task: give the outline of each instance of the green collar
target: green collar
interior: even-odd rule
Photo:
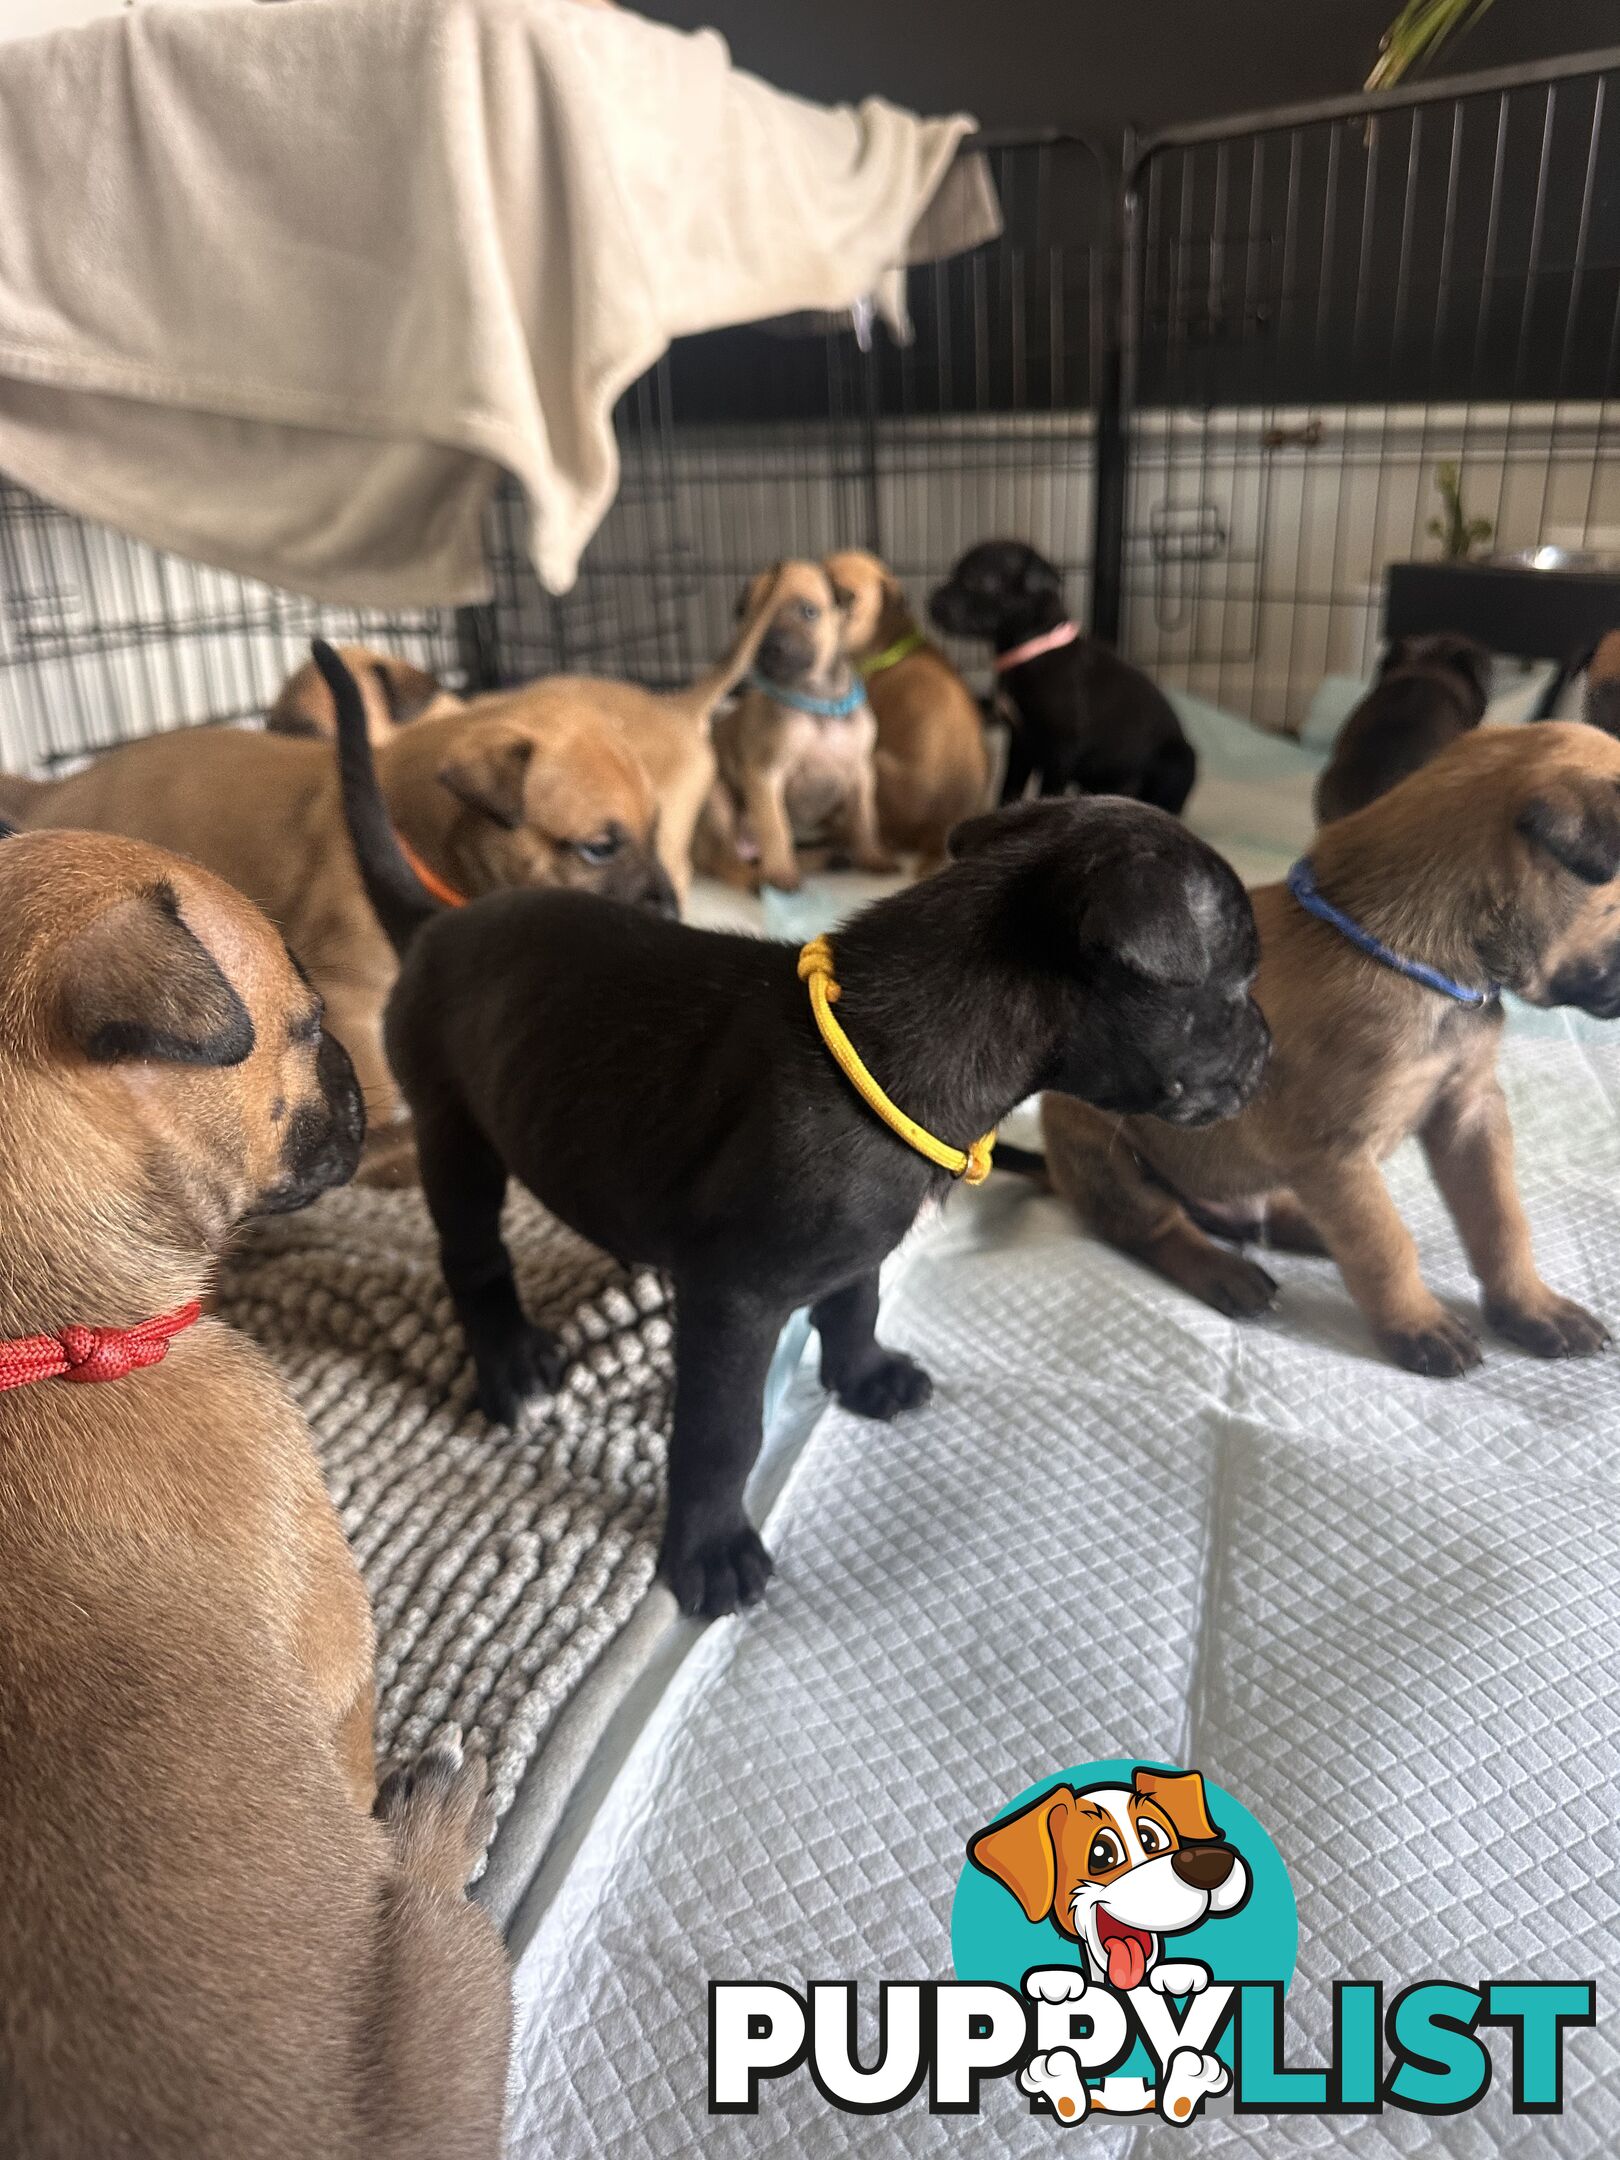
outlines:
[[[860,664],[859,671],[863,679],[868,680],[896,665],[919,649],[927,642],[923,632],[914,626],[888,647]]]

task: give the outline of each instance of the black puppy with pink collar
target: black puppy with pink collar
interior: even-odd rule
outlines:
[[[1012,735],[1002,801],[1023,797],[1033,778],[1042,797],[1077,792],[1125,796],[1179,814],[1196,778],[1196,757],[1169,702],[1146,675],[1079,630],[1066,611],[1060,574],[1052,564],[1022,541],[984,542],[967,551],[930,600],[930,613],[937,626],[951,635],[984,639],[993,646],[999,688],[1009,709]]]

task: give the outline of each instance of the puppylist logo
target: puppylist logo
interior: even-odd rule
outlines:
[[[1082,1765],[1027,1789],[969,1838],[952,1914],[953,1981],[884,1982],[879,1991],[876,2048],[859,2051],[854,1983],[713,1982],[710,1989],[709,2104],[713,2113],[757,2113],[763,2083],[806,2071],[827,2104],[849,2113],[886,2113],[922,2100],[932,2112],[978,2114],[985,2081],[1012,2080],[1030,2110],[1069,2128],[1095,2117],[1150,2116],[1184,2127],[1225,2096],[1238,2113],[1375,2114],[1387,2106],[1419,2114],[1460,2114],[1485,2098],[1495,2069],[1481,2029],[1502,2031],[1515,2113],[1560,2112],[1565,2031],[1595,2023],[1595,1986],[1589,1982],[1416,1979],[1386,2001],[1381,1982],[1346,1979],[1335,1984],[1331,2059],[1323,2066],[1288,2065],[1283,2054],[1283,1999],[1295,1966],[1299,1930],[1291,1883],[1269,1835],[1241,1804],[1198,1772],[1123,1760]]]

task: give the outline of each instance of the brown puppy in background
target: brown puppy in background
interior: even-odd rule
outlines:
[[[1490,655],[1471,639],[1450,633],[1400,638],[1388,648],[1374,686],[1346,719],[1315,790],[1316,816],[1323,824],[1362,808],[1422,766],[1453,741],[1479,724],[1486,710]]]
[[[1423,1283],[1413,1242],[1391,1202],[1380,1166],[1402,1140],[1417,1134],[1483,1291],[1486,1320],[1518,1347],[1548,1358],[1594,1353],[1610,1340],[1603,1323],[1540,1281],[1514,1179],[1511,1127],[1494,1067],[1503,1021],[1497,998],[1469,1006],[1378,961],[1276,883],[1251,893],[1263,955],[1255,995],[1272,1029],[1275,1051],[1261,1090],[1232,1121],[1193,1133],[1144,1117],[1113,1118],[1057,1094],[1042,1099],[1049,1177],[1096,1234],[1229,1316],[1248,1317],[1270,1306],[1278,1286],[1263,1269],[1206,1236],[1265,1237],[1277,1248],[1330,1253],[1388,1356],[1420,1374],[1456,1376],[1480,1362],[1477,1338]],[[1368,808],[1322,829],[1308,858],[1317,893],[1388,947],[1477,994],[1502,986],[1540,1007],[1572,1005],[1604,1019],[1620,1015],[1620,743],[1580,724],[1471,732]]]
[[[951,827],[985,808],[989,791],[989,759],[978,701],[939,647],[920,631],[897,577],[879,558],[863,550],[845,550],[827,557],[825,566],[836,591],[846,594],[844,650],[860,670],[876,722],[875,780],[878,827],[885,845],[918,858],[918,875],[938,870],[948,858],[947,837]]]
[[[563,721],[587,715],[619,725],[648,775],[658,806],[657,850],[679,901],[684,902],[691,883],[694,834],[718,775],[711,730],[717,708],[751,666],[771,622],[775,572],[769,572],[752,586],[731,646],[715,666],[683,690],[659,693],[619,679],[566,676],[544,677],[510,691],[476,699],[474,709]]]
[[[401,1105],[382,1046],[382,1012],[398,967],[364,894],[343,818],[334,751],[327,742],[231,729],[196,729],[128,743],[66,779],[47,783],[0,776],[0,814],[30,829],[74,827],[121,833],[187,854],[257,902],[280,928],[326,1002],[330,1027],[355,1058],[370,1117],[378,1127],[400,1117]],[[585,890],[668,909],[675,900],[655,850],[656,808],[646,774],[616,726],[586,712],[527,714],[497,709],[445,711],[392,733],[376,752],[382,787],[398,832],[446,905],[510,886],[546,885]]]
[[[1620,631],[1611,631],[1600,640],[1587,666],[1583,718],[1586,723],[1620,738]]]
[[[373,744],[385,741],[397,728],[431,714],[460,708],[465,700],[445,689],[434,675],[401,658],[355,644],[337,648],[360,687]],[[334,740],[337,732],[332,698],[312,661],[306,661],[286,680],[265,717],[270,732]]]
[[[189,1318],[241,1216],[302,1206],[353,1171],[363,1126],[353,1071],[276,933],[236,892],[175,858],[125,840],[69,833],[0,839],[0,1250],[0,1753],[0,2153],[47,2160],[118,2154],[237,2160],[345,2154],[416,2160],[499,2153],[509,1988],[497,1938],[461,1893],[485,1831],[480,1777],[440,1749],[374,1799],[371,1620],[364,1591],[295,1406],[263,1354],[217,1320]],[[160,1362],[130,1361],[113,1333],[171,1315],[177,1328]]]
[[[720,778],[710,796],[696,850],[697,866],[732,883],[796,890],[800,884],[797,845],[829,841],[858,868],[886,875],[899,867],[878,839],[874,770],[876,723],[845,652],[843,601],[822,564],[791,560],[759,575],[746,588],[738,613],[746,620],[768,601],[754,666],[736,706],[715,720],[715,746]],[[757,866],[746,859],[749,842],[758,850]]]

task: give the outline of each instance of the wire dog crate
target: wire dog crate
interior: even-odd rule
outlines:
[[[1323,675],[1368,673],[1376,644],[1386,565],[1463,545],[1447,518],[1484,527],[1474,544],[1505,552],[1553,546],[1620,555],[1620,443],[1611,406],[1620,360],[1620,195],[1604,175],[1620,151],[1620,51],[1571,61],[1173,131],[1126,149],[1122,326],[1130,469],[1118,531],[1124,644],[1149,670],[1275,727],[1297,727]],[[1451,511],[1437,483],[1454,474]]]
[[[494,599],[483,607],[393,616],[340,611],[156,553],[0,484],[0,765],[46,768],[134,734],[260,713],[317,630],[397,649],[458,686],[484,687],[560,670],[624,674],[659,686],[691,676],[726,642],[741,585],[771,560],[863,544],[889,560],[917,597],[976,539],[1016,533],[1062,566],[1073,609],[1160,677],[1280,729],[1298,729],[1322,676],[1369,671],[1387,564],[1439,551],[1440,469],[1454,466],[1462,518],[1484,520],[1498,549],[1554,544],[1620,555],[1620,442],[1611,405],[1620,371],[1620,194],[1604,178],[1615,145],[1620,48],[1546,66],[1279,111],[1127,141],[1119,164],[1073,135],[982,138],[1004,205],[1000,240],[910,273],[911,343],[833,323],[769,324],[680,341],[620,404],[621,488],[568,596],[544,595],[526,562],[521,504],[502,493],[490,513]]]

